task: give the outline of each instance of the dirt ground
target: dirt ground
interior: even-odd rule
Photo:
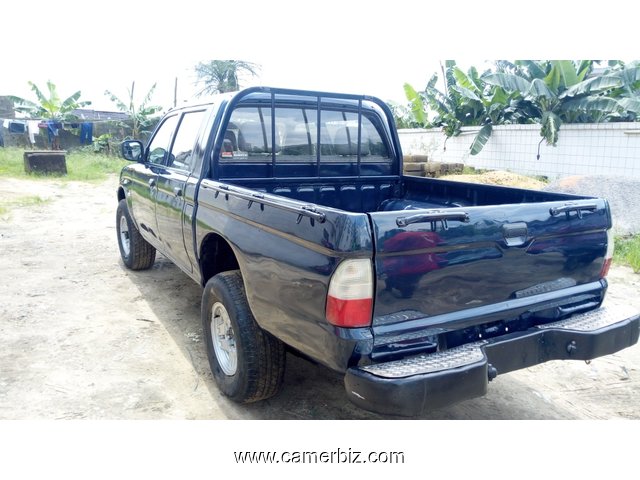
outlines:
[[[541,190],[546,184],[543,182],[531,177],[516,174],[508,171],[497,170],[484,172],[480,174],[457,174],[442,176],[441,179],[446,180],[451,180],[464,182],[488,184],[507,186],[511,186],[521,188],[536,189]]]
[[[119,258],[115,232],[116,178],[97,184],[0,179],[0,202],[28,195],[38,195],[48,202],[27,207],[13,207],[0,220],[0,419],[374,419],[385,418],[359,409],[347,402],[339,375],[289,354],[284,388],[278,396],[262,403],[238,407],[219,394],[211,376],[205,354],[199,314],[201,288],[160,255],[151,271],[132,272],[125,269]],[[640,418],[640,345],[592,362],[553,362],[498,377],[490,384],[488,395],[429,413],[421,418],[444,419],[591,419]],[[640,310],[640,277],[627,268],[615,267],[611,273],[608,301],[634,304]]]

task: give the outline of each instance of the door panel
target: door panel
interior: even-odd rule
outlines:
[[[183,224],[182,217],[185,204],[184,199],[184,188],[189,175],[183,172],[166,169],[158,176],[158,185],[156,197],[156,215],[159,238],[163,246],[163,252],[182,268],[192,272],[192,266],[185,247],[183,235]]]
[[[144,163],[131,166],[131,184],[129,188],[129,207],[142,235],[153,244],[157,245],[159,240],[157,231],[156,208],[157,185],[160,172],[164,170],[164,165],[169,157],[169,146],[179,117],[175,115],[165,119],[155,132],[145,152]]]
[[[143,237],[153,244],[157,242],[155,207],[155,184],[157,181],[157,173],[146,164],[136,164],[127,169],[130,176],[128,187],[128,207]]]
[[[169,153],[165,161],[166,167],[160,172],[157,180],[156,207],[156,218],[159,237],[163,247],[163,252],[168,256],[180,267],[188,273],[193,272],[193,265],[187,250],[193,248],[191,243],[185,244],[185,236],[192,238],[190,221],[186,222],[184,217],[186,208],[189,213],[193,211],[193,196],[186,197],[187,191],[187,182],[190,176],[190,171],[195,159],[193,154],[197,142],[198,134],[206,110],[200,110],[183,113]]]

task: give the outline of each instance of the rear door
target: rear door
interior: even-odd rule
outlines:
[[[197,146],[198,136],[206,110],[187,111],[182,114],[164,168],[158,170],[156,201],[156,215],[158,236],[163,246],[163,252],[182,268],[191,273],[193,268],[188,251],[193,245],[185,245],[184,228],[190,228],[190,224],[184,225],[183,216],[185,209],[193,211],[193,197],[185,201],[187,185],[195,159],[194,152]]]
[[[158,175],[164,169],[170,146],[178,119],[177,114],[164,119],[162,123],[156,130],[145,152],[144,163],[133,165],[130,169],[131,175],[129,187],[129,207],[142,235],[152,243],[157,245],[159,241],[157,230],[156,211],[156,199]]]
[[[375,263],[377,283],[374,324],[391,321],[399,314],[417,318],[430,317],[498,303],[598,280],[606,252],[607,235],[610,219],[606,202],[600,198],[573,202],[564,201],[508,205],[461,207],[437,209],[371,213],[375,243]],[[567,203],[573,204],[576,208],[566,207]]]

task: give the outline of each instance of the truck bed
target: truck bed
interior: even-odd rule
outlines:
[[[380,211],[387,211],[461,207],[531,203],[584,199],[590,198],[564,194],[499,186],[477,184],[408,176],[383,178],[373,177],[334,179],[301,178],[257,179],[230,179],[230,184],[303,202],[354,213],[368,213]]]
[[[247,239],[260,235],[262,250],[279,244],[277,251],[269,252],[254,264],[251,258],[246,266],[255,282],[246,289],[267,330],[277,331],[282,318],[305,318],[311,330],[286,331],[288,344],[316,345],[318,358],[324,358],[321,326],[315,316],[324,309],[327,277],[344,254],[373,259],[376,278],[374,315],[372,323],[373,343],[367,356],[368,361],[381,360],[410,352],[456,346],[507,330],[558,319],[569,313],[584,311],[600,306],[607,284],[601,279],[610,225],[608,206],[604,200],[553,193],[404,176],[397,178],[306,179],[235,180],[212,186],[215,199],[201,192],[200,203],[247,218],[241,228]],[[262,274],[264,265],[274,266],[285,261],[296,274],[283,292],[296,298],[308,298],[304,306],[282,300],[274,303],[269,279]],[[282,207],[294,213],[284,215]],[[205,180],[203,192],[210,186]]]

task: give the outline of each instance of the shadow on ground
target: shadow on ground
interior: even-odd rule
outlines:
[[[220,394],[211,375],[206,355],[200,318],[200,300],[202,288],[161,255],[150,271],[136,272],[125,270],[127,274],[185,357],[191,363],[201,382],[197,388],[207,388],[213,400],[227,418],[238,419],[401,419],[402,417],[382,416],[359,409],[347,401],[341,376],[337,373],[291,353],[287,354],[287,366],[283,388],[277,396],[265,401],[248,405],[237,405]],[[552,404],[542,395],[521,382],[507,375],[499,378],[490,384],[488,394],[484,397],[467,401],[423,415],[420,419],[516,419],[575,418],[571,412]]]

